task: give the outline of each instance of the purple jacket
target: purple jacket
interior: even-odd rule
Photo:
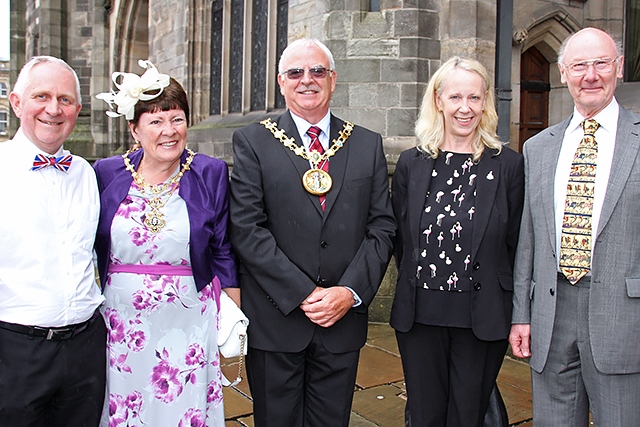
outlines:
[[[186,202],[190,225],[190,257],[196,286],[198,291],[211,282],[214,276],[218,276],[222,288],[231,287],[238,287],[237,268],[234,255],[231,249],[228,233],[229,206],[228,193],[228,167],[225,162],[199,153],[194,158],[189,171],[186,171],[180,182],[178,193]],[[111,240],[110,231],[113,218],[120,204],[127,195],[132,181],[131,173],[126,170],[122,156],[116,156],[96,161],[94,167],[97,175],[100,194],[101,209],[95,245],[98,261],[98,268],[103,290],[106,283]],[[128,156],[137,170],[144,150],[139,150]],[[186,149],[181,158],[181,165],[186,160],[187,154]]]

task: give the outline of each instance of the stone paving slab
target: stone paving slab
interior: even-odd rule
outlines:
[[[238,358],[233,358],[227,359],[221,358],[221,365],[223,373],[230,381],[234,381],[238,374]],[[234,389],[238,390],[243,394],[250,398],[250,391],[247,379],[246,378],[246,366],[243,366],[241,375],[243,379]],[[227,389],[226,387],[223,389]]]
[[[532,390],[531,385],[530,367],[526,362],[508,357],[504,359],[503,365],[498,377],[498,382],[501,384],[509,385],[519,389],[527,393],[531,394]]]
[[[367,342],[361,351],[354,395],[350,427],[404,427],[404,410],[406,398],[401,362],[394,331],[388,324],[370,323]],[[511,427],[532,427],[531,392],[530,370],[526,362],[507,356],[504,362],[498,378],[498,385],[505,400]],[[224,389],[226,427],[253,427],[252,405],[245,371],[243,380],[237,387]],[[221,360],[223,371],[228,378],[236,378],[238,358]]]
[[[367,346],[379,348],[383,349],[399,357],[400,355],[394,331],[388,324],[376,323],[370,323],[368,329]]]
[[[507,357],[504,361],[497,382],[507,409],[510,425],[527,426],[523,422],[532,419],[532,402],[530,369],[527,363],[520,361],[511,359]]]
[[[354,395],[352,411],[375,426],[386,427],[394,427],[403,425],[404,411],[405,401],[402,390],[392,385],[382,385],[371,388],[357,391]]]
[[[224,399],[225,419],[236,419],[240,417],[251,415],[253,410],[251,400],[245,395],[233,388],[224,387],[223,391]]]
[[[403,374],[401,362],[399,357],[376,347],[365,345],[360,352],[359,366],[356,379],[356,386],[365,389],[384,384],[387,384],[403,380]]]

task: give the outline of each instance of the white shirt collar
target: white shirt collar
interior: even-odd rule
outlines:
[[[614,96],[611,102],[601,111],[593,117],[599,124],[601,128],[611,133],[615,134],[619,113],[619,105]],[[574,110],[572,118],[567,129],[570,131],[575,131],[579,126],[581,129],[582,123],[585,119],[574,106]]]
[[[20,153],[20,161],[28,162],[30,169],[34,159],[37,154],[41,154],[47,156],[59,157],[65,155],[70,154],[69,150],[64,150],[62,146],[53,154],[46,153],[39,149],[24,133],[20,127],[12,139],[16,145],[17,152]]]
[[[306,133],[310,127],[315,125],[320,128],[323,134],[319,137],[324,146],[323,139],[328,141],[329,137],[330,125],[330,118],[331,114],[329,109],[326,115],[316,124],[309,123],[309,122],[290,111],[291,116],[297,128],[299,134],[306,145],[309,138]]]

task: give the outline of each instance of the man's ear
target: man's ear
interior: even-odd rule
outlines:
[[[566,69],[565,68],[562,64],[558,63],[558,67],[561,75],[561,83],[563,84],[567,84],[567,79],[565,73],[566,73]]]
[[[21,99],[19,95],[14,92],[11,92],[9,96],[9,100],[16,117],[21,118]]]

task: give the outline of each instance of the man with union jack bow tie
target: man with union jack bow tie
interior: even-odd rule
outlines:
[[[106,328],[97,308],[105,301],[95,281],[92,253],[99,213],[99,198],[95,174],[87,161],[62,148],[74,127],[82,106],[78,77],[70,66],[58,58],[41,56],[30,60],[22,69],[9,98],[20,125],[13,139],[0,145],[0,199],[3,203],[0,213],[0,418],[3,426],[45,425],[50,426],[98,426],[104,400],[106,353]]]

